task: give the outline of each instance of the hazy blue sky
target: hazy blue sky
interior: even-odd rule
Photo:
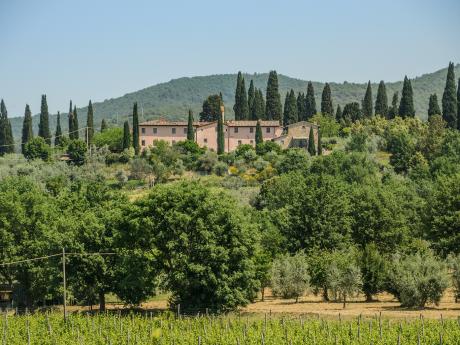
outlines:
[[[41,93],[47,94],[50,111],[67,110],[70,97],[79,106],[86,105],[89,98],[100,101],[178,77],[238,72],[266,72],[274,68],[280,73],[303,79],[322,81],[392,81],[402,79],[404,74],[413,77],[445,67],[449,61],[460,62],[460,0],[388,0],[270,1],[241,0],[223,1],[169,1],[29,0],[0,0],[0,97],[5,99],[10,116],[22,115],[26,103],[30,104],[33,113],[39,112]]]

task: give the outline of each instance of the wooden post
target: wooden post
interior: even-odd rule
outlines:
[[[63,248],[62,251],[62,261],[63,279],[63,310],[64,322],[66,322],[66,276],[65,257],[65,248]]]

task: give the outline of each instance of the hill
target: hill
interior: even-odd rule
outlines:
[[[115,98],[93,103],[95,123],[98,128],[103,117],[112,125],[121,125],[131,112],[133,102],[138,102],[143,112],[142,120],[152,119],[162,117],[173,120],[186,119],[187,110],[191,108],[197,116],[201,109],[202,102],[209,94],[222,92],[226,108],[226,115],[229,119],[234,116],[232,108],[237,75],[232,74],[178,78]],[[415,107],[418,116],[424,120],[427,116],[428,98],[431,93],[437,93],[439,102],[441,100],[448,68],[437,71],[412,79]],[[339,103],[342,107],[347,103],[353,101],[361,101],[364,96],[366,84],[344,82],[340,83],[330,82],[335,107]],[[307,81],[279,75],[279,83],[283,101],[285,93],[292,88],[296,93],[300,91],[306,92]],[[268,73],[245,75],[246,87],[249,87],[249,83],[252,78],[256,87],[265,90],[268,77]],[[386,83],[388,96],[390,103],[393,92],[397,91],[401,93],[402,81]],[[22,123],[22,118],[11,118],[15,140],[20,138]],[[317,101],[318,106],[324,82],[313,82]],[[80,127],[86,123],[86,107],[78,109]],[[67,115],[63,114],[61,123],[63,131],[67,131]],[[55,126],[55,116],[51,116],[50,125],[53,133]],[[376,97],[378,82],[372,84],[374,98]],[[36,134],[38,123],[38,117],[36,114],[33,120]],[[455,69],[456,77],[460,76],[460,66],[458,63]]]

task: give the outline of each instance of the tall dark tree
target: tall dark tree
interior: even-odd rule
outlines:
[[[308,82],[306,97],[306,118],[304,119],[308,120],[312,117],[317,113],[315,96],[314,94],[314,90],[313,86],[311,82]]]
[[[105,119],[102,119],[101,124],[100,131],[101,133],[105,131],[107,129],[108,129],[107,123],[106,123]]]
[[[270,71],[267,84],[266,95],[266,101],[265,116],[267,120],[281,120],[282,111],[281,98],[279,91],[278,78],[276,71]]]
[[[203,102],[202,111],[200,114],[200,120],[201,122],[206,121],[217,121],[221,113],[221,109],[220,108],[223,103],[220,95],[216,94],[207,97],[207,99]]]
[[[217,129],[217,153],[219,154],[223,154],[225,151],[225,144],[224,127],[223,123],[224,121],[223,114],[222,114],[218,116]]]
[[[79,139],[79,124],[77,110],[76,106],[74,106],[72,119],[73,121],[73,125],[72,123],[73,129],[73,139]]]
[[[235,93],[235,103],[233,108],[235,115],[235,120],[248,120],[249,118],[248,96],[247,96],[244,77],[243,77],[241,72],[238,72],[237,83]]]
[[[255,144],[257,145],[263,143],[263,136],[261,127],[260,122],[260,120],[258,120],[256,125],[255,138]]]
[[[257,89],[255,89],[255,95],[252,109],[251,110],[251,119],[254,120],[264,120],[265,118],[265,113],[264,115],[265,109],[265,103],[263,97],[262,91]]]
[[[455,82],[454,63],[450,62],[449,64],[445,87],[442,100],[442,116],[448,127],[457,129],[457,106],[456,87]]]
[[[124,122],[123,131],[123,149],[129,149],[131,146],[131,135],[130,131],[129,122],[127,121]]]
[[[253,80],[251,78],[250,85],[248,91],[248,102],[249,118],[252,119],[252,110],[254,105],[255,95],[256,89],[255,89]]]
[[[429,98],[428,117],[430,117],[434,115],[441,115],[441,109],[440,109],[438,101],[437,96],[436,94],[432,94]]]
[[[458,130],[460,130],[460,78],[459,78],[457,86],[457,122]]]
[[[333,109],[334,111],[332,100],[331,90],[330,85],[326,83],[323,90],[322,94],[321,107],[321,113],[324,114],[333,115]]]
[[[399,96],[397,91],[395,92],[394,93],[392,99],[392,104],[388,112],[387,119],[394,119],[398,114],[399,108],[398,110]]]
[[[342,113],[342,118],[345,124],[348,125],[358,120],[362,119],[362,115],[359,103],[357,102],[353,102],[345,105],[345,106]]]
[[[49,115],[47,102],[46,95],[42,95],[41,104],[40,120],[39,125],[38,136],[44,138],[47,144],[51,146],[51,134],[49,126]]]
[[[411,81],[405,75],[403,86],[401,100],[398,113],[402,118],[413,117],[415,116],[415,111],[413,97],[413,90],[411,85]]]
[[[90,99],[87,111],[87,125],[86,140],[88,145],[91,145],[93,141],[94,131],[93,108],[91,100]]]
[[[294,92],[292,88],[286,95],[285,103],[284,107],[283,124],[285,126],[292,124],[298,121],[297,106],[297,100]]]
[[[362,102],[362,112],[363,116],[368,118],[373,116],[373,108],[372,93],[372,89],[370,81],[369,80],[364,98]]]
[[[3,99],[0,102],[0,155],[7,153],[14,153],[14,140],[13,138],[11,124],[9,120],[6,106]]]
[[[306,99],[304,94],[299,92],[297,98],[297,107],[298,121],[306,121]]]
[[[311,126],[310,129],[309,133],[308,148],[308,152],[309,152],[311,156],[315,156],[317,152],[316,150],[315,143],[313,126]]]
[[[320,127],[319,126],[317,131],[318,147],[318,155],[322,155],[322,143]]]
[[[375,104],[375,114],[386,118],[388,114],[388,99],[387,95],[386,88],[384,81],[380,81],[377,93],[377,96]]]
[[[193,113],[191,109],[189,109],[188,114],[187,133],[187,140],[191,141],[195,141],[195,133],[193,125],[193,121],[194,121],[193,117]]]
[[[62,142],[63,142],[61,125],[60,120],[60,112],[58,112],[57,115],[57,120],[55,135],[54,143],[55,147],[57,147],[61,146]]]
[[[69,139],[73,140],[74,138],[74,122],[73,115],[72,100],[70,100],[69,110],[68,115],[68,127]]]
[[[22,131],[21,150],[21,151],[24,155],[24,150],[25,144],[27,144],[33,137],[33,133],[32,116],[30,108],[28,104],[26,104],[23,123]]]
[[[337,108],[335,117],[337,122],[340,122],[342,119],[342,110],[340,105],[338,105]]]
[[[133,106],[133,130],[132,128],[133,135],[132,142],[135,152],[136,155],[138,155],[140,151],[139,132],[139,126],[138,109],[138,105],[136,101]]]

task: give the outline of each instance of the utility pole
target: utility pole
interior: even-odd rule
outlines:
[[[64,323],[66,320],[66,276],[65,257],[65,249],[63,246],[62,253],[62,261],[63,279],[63,307],[64,319]]]

